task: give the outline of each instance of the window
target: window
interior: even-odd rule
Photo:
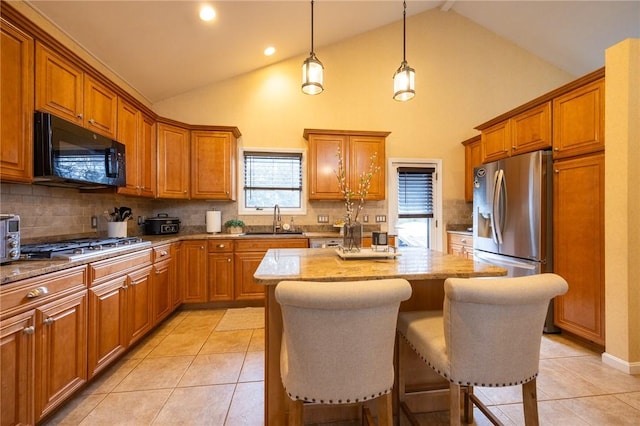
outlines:
[[[389,226],[389,230],[397,235],[398,246],[418,246],[440,250],[442,242],[437,227],[442,213],[440,206],[440,183],[437,178],[438,171],[441,166],[441,160],[409,160],[391,159],[390,163]]]
[[[243,184],[242,189],[243,201],[241,212],[253,214],[265,210],[269,210],[278,204],[282,210],[287,210],[291,212],[304,212],[303,197],[303,152],[281,152],[248,150],[243,152]]]

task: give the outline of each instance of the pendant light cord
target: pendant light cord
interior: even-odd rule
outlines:
[[[314,54],[314,0],[311,0],[311,50],[310,55],[313,56]]]
[[[406,63],[406,0],[403,3],[404,10],[403,11],[403,62]]]

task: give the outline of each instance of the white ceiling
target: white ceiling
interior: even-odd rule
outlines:
[[[26,0],[36,9],[152,102],[164,99],[293,57],[308,55],[310,48],[310,3],[306,0],[273,1],[269,0],[209,0],[219,14],[215,21],[206,24],[198,19],[198,8],[204,1],[139,0],[135,1],[91,0],[62,1],[52,0]],[[444,11],[455,12],[479,24],[576,76],[580,76],[604,65],[604,49],[630,37],[640,38],[640,0],[624,1],[468,1],[454,0],[442,1],[408,0],[406,9],[409,16],[437,7]],[[322,47],[402,19],[402,2],[381,0],[318,0],[314,7],[314,46],[316,51]],[[267,58],[261,53],[270,44],[278,49],[274,56]]]

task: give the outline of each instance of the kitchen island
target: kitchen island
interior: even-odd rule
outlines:
[[[286,424],[289,400],[285,393],[280,377],[280,348],[282,340],[282,319],[280,307],[275,298],[275,287],[280,281],[287,280],[310,281],[346,281],[403,278],[412,284],[412,297],[401,304],[400,310],[441,309],[444,295],[443,285],[445,278],[456,277],[485,277],[506,275],[506,269],[422,248],[401,248],[396,258],[351,259],[343,260],[332,247],[322,249],[270,249],[264,257],[254,275],[257,282],[266,286],[265,325],[265,425],[281,425]],[[305,416],[309,415],[315,421],[332,421],[357,416],[357,411],[352,407],[337,406],[327,410],[326,406],[315,410],[305,410]],[[406,379],[408,385],[424,379],[416,372],[409,370]]]

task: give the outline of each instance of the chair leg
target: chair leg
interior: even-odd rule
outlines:
[[[392,393],[388,393],[377,398],[376,403],[378,415],[378,426],[393,426],[393,416],[392,397]]]
[[[524,410],[525,426],[538,426],[539,424],[537,400],[536,378],[522,385],[523,406]]]
[[[461,422],[460,421],[461,414],[460,405],[460,392],[461,390],[460,385],[454,383],[450,383],[450,397],[449,401],[450,413],[450,426],[460,426]]]
[[[464,390],[464,422],[467,424],[472,424],[474,420],[473,419],[473,407],[474,407],[472,398],[473,392],[473,386],[467,386]]]
[[[289,406],[290,409],[288,417],[288,426],[303,426],[304,422],[303,401],[299,400],[294,400]]]

